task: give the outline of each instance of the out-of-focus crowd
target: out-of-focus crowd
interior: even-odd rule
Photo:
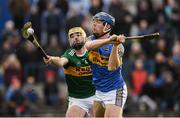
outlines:
[[[180,0],[1,0],[0,3],[0,73],[0,116],[21,116],[25,115],[36,116],[32,114],[41,113],[45,113],[45,106],[54,106],[50,109],[59,109],[59,113],[63,108],[66,109],[67,96],[65,80],[63,69],[52,66],[46,66],[37,50],[30,42],[23,39],[20,33],[24,23],[30,20],[40,43],[49,55],[61,56],[66,49],[69,48],[67,33],[68,29],[75,26],[82,26],[89,36],[91,33],[91,26],[92,16],[98,12],[103,11],[107,12],[114,16],[116,20],[115,26],[113,29],[112,34],[123,34],[126,36],[142,35],[156,32],[160,33],[160,40],[132,41],[128,41],[124,44],[125,48],[125,53],[123,59],[123,76],[128,86],[128,99],[125,108],[124,116],[128,116],[132,113],[138,116],[138,113],[145,112],[151,113],[156,116],[160,114],[172,112],[172,116],[180,116],[180,114],[175,114],[180,112],[180,105]]]

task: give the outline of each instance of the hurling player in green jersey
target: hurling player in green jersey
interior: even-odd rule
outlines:
[[[86,34],[82,28],[80,27],[74,27],[69,30],[68,35],[69,41],[71,48],[66,51],[61,57],[52,56],[48,56],[48,59],[44,59],[45,64],[51,64],[55,65],[59,67],[64,67],[64,71],[68,88],[69,100],[69,104],[68,109],[66,113],[66,117],[78,117],[91,116],[92,112],[92,106],[95,92],[95,88],[92,84],[92,72],[90,66],[88,59],[87,61],[88,52],[84,45],[86,40]]]

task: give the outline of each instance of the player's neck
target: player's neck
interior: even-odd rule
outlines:
[[[77,56],[81,57],[82,55],[83,57],[87,50],[84,46],[83,46],[81,49],[77,50],[75,50]]]

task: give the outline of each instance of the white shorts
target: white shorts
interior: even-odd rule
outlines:
[[[113,104],[121,107],[122,108],[123,108],[127,98],[127,88],[125,83],[124,86],[118,89],[113,90],[108,92],[102,92],[97,90],[95,94],[95,97],[94,101],[96,101],[101,102],[104,107],[108,104]]]
[[[69,98],[69,103],[68,107],[70,108],[70,107],[75,105],[80,107],[81,108],[86,111],[88,116],[92,116],[92,112],[93,104],[94,96],[92,96],[90,97],[81,99],[70,97]]]

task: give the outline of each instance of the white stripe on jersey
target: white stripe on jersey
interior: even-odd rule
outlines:
[[[69,53],[70,56],[73,56],[75,53],[74,49],[73,51],[72,49]]]

